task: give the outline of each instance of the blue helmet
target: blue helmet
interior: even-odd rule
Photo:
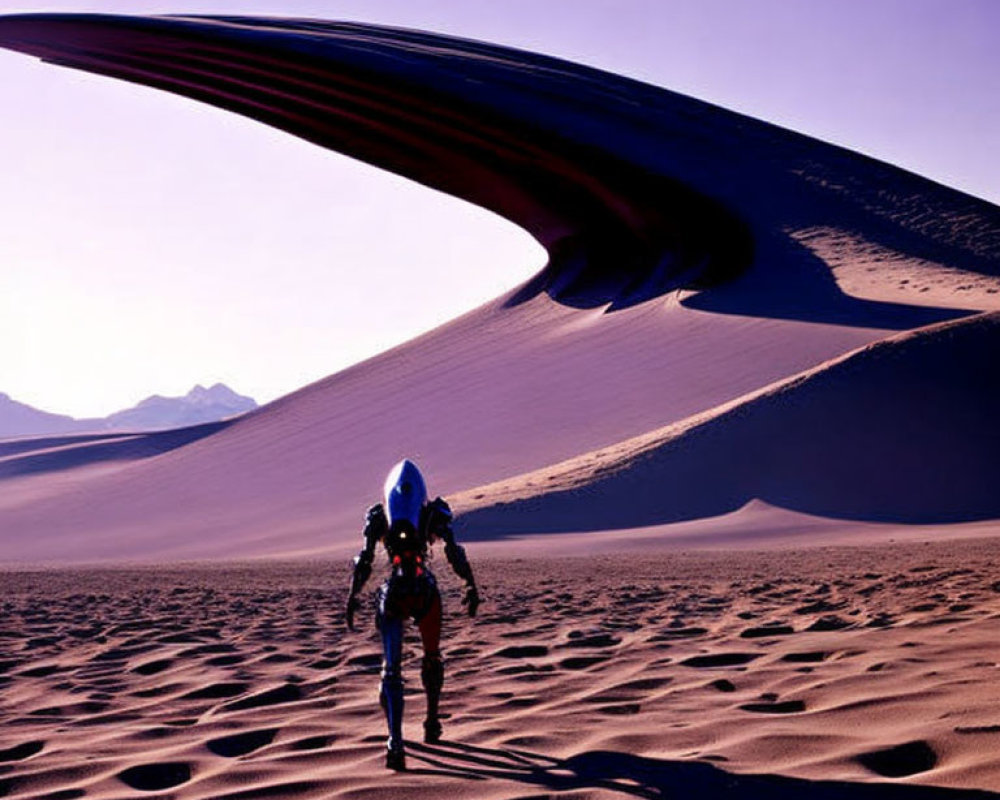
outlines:
[[[385,506],[390,527],[397,528],[403,523],[407,523],[415,530],[419,528],[421,510],[428,499],[424,479],[415,464],[408,459],[404,459],[393,467],[384,484]]]

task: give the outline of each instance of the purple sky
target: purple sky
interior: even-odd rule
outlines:
[[[156,91],[54,67],[0,51],[0,343],[0,390],[39,407],[79,416],[109,413],[152,393],[183,394],[193,383],[223,380],[265,402],[445,321],[523,280],[542,265],[543,253],[525,234],[487,213],[240,118]],[[997,203],[1000,198],[1000,3],[992,0],[503,0],[409,0],[154,2],[114,0],[0,7],[4,12],[58,10],[140,13],[209,12],[319,16],[417,27],[515,45],[620,72],[865,152]]]

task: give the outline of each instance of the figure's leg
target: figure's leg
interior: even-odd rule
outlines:
[[[386,612],[384,601],[379,604],[377,620],[383,643],[383,663],[381,681],[380,701],[385,712],[389,730],[387,749],[386,766],[391,769],[400,770],[405,769],[405,758],[402,731],[403,709],[403,684],[401,668],[403,629],[403,618]]]
[[[436,590],[430,608],[420,621],[419,626],[424,652],[422,663],[421,676],[427,699],[427,715],[424,724],[425,735],[424,739],[428,744],[440,741],[442,731],[439,719],[439,702],[444,676],[443,664],[440,649],[440,641],[442,618],[440,597]]]

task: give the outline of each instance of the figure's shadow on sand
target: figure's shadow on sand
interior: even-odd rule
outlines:
[[[815,781],[771,775],[745,775],[729,773],[713,765],[695,761],[669,761],[610,751],[591,751],[561,759],[512,748],[496,749],[444,741],[435,747],[409,742],[411,772],[479,780],[492,779],[508,780],[553,791],[601,789],[643,798],[669,798],[673,800],[705,800],[709,798],[732,798],[740,800],[789,800],[807,797],[811,800],[985,800],[1000,797],[993,792],[883,783],[855,783],[843,781]]]

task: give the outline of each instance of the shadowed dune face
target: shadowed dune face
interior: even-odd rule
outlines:
[[[757,497],[777,506],[829,517],[882,522],[943,523],[1000,517],[1000,423],[996,411],[1000,402],[1000,316],[994,313],[930,328],[881,342],[706,415],[705,419],[667,429],[661,434],[569,463],[522,479],[526,498],[466,513],[462,521],[478,536],[638,527],[725,514]],[[528,490],[529,479],[534,487],[575,483],[572,489]]]
[[[131,434],[127,433],[90,434],[76,436],[36,437],[0,442],[0,481],[15,477],[65,470],[102,463],[119,463],[139,460],[166,453],[212,435],[226,428],[231,423],[223,421],[164,431]]]

